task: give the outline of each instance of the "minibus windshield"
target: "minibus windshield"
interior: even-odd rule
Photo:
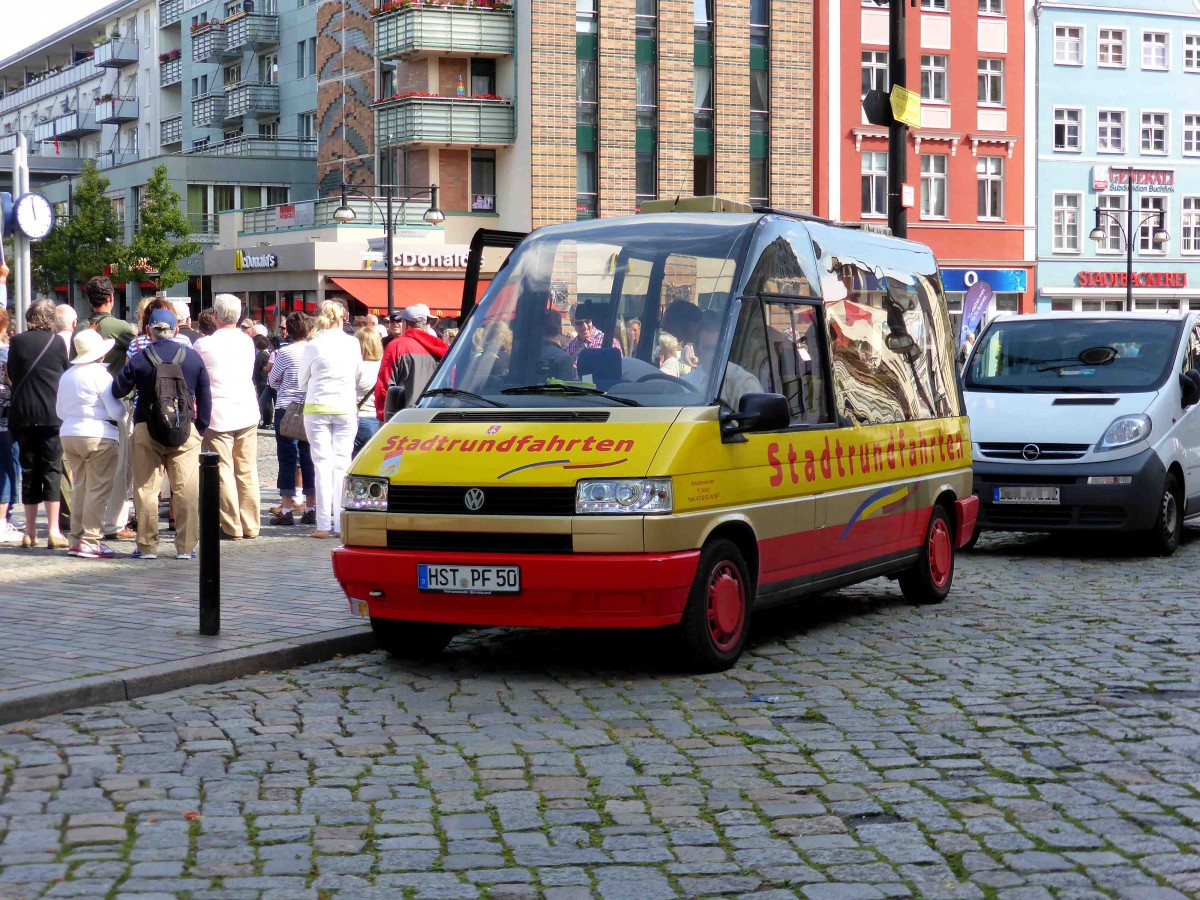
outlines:
[[[757,217],[669,214],[546,228],[526,239],[514,252],[464,326],[426,392],[425,405],[466,407],[492,405],[535,407],[708,405],[715,392],[716,342],[703,336],[723,332],[741,261]]]
[[[1175,358],[1181,323],[1175,320],[1103,319],[1060,319],[993,322],[973,355],[964,381],[966,389],[1003,392],[1118,393],[1154,390],[1164,382]]]

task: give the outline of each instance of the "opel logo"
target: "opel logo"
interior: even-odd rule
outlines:
[[[1041,456],[1041,450],[1037,445],[1032,443],[1024,446],[1021,452],[1024,459],[1028,461],[1035,461]]]
[[[466,492],[464,499],[464,503],[467,509],[471,511],[477,511],[481,509],[485,502],[485,495],[483,491],[477,488],[472,488]]]

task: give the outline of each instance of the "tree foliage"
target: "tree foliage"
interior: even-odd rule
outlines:
[[[147,270],[157,271],[160,285],[164,288],[186,281],[190,276],[189,272],[178,265],[180,261],[199,252],[201,248],[197,242],[188,240],[191,231],[190,224],[180,208],[181,196],[170,184],[166,165],[159,165],[154,171],[142,192],[142,203],[139,213],[140,224],[131,245],[123,255],[122,276],[129,280],[143,280]]]
[[[73,203],[70,217],[60,217],[51,233],[35,247],[32,261],[34,286],[52,295],[53,287],[67,283],[70,264],[73,260],[76,282],[81,285],[95,275],[103,274],[105,265],[121,263],[125,249],[122,244],[123,229],[110,200],[105,194],[110,182],[97,169],[93,160],[88,160],[78,179],[73,182]]]

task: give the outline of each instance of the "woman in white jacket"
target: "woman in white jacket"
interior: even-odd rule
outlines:
[[[340,495],[342,482],[351,459],[357,424],[357,391],[363,368],[358,342],[342,330],[347,317],[344,307],[334,301],[325,301],[319,308],[317,330],[302,354],[298,375],[298,385],[305,395],[304,418],[314,471],[316,506],[316,528],[311,537],[326,538],[340,534]]]

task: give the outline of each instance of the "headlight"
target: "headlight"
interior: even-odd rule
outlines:
[[[673,496],[670,478],[649,479],[609,479],[585,480],[577,482],[576,514],[670,514],[673,509]]]
[[[344,484],[342,507],[347,510],[372,511],[387,511],[389,480],[381,478],[354,476],[345,477]]]
[[[1152,426],[1150,418],[1144,415],[1138,414],[1119,417],[1110,425],[1097,445],[1097,451],[1111,450],[1129,445],[1145,439],[1150,435]]]

